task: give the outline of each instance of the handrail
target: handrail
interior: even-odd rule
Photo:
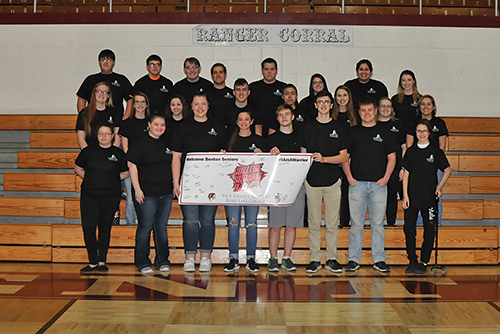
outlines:
[[[499,17],[499,3],[498,5],[499,0],[495,0],[495,17]],[[419,0],[419,15],[423,15],[423,0]],[[341,0],[341,14],[345,14],[345,0]],[[113,9],[113,0],[109,0],[109,12],[112,13]],[[37,0],[34,0],[33,13],[37,13]],[[190,12],[190,0],[187,0],[187,4],[186,8],[188,13]],[[264,0],[264,13],[267,13],[267,0]],[[312,9],[311,12],[315,12]]]

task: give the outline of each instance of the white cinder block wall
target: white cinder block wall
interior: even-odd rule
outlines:
[[[324,75],[331,90],[355,76],[355,63],[362,58],[369,58],[374,66],[374,78],[384,82],[392,95],[396,93],[398,76],[403,69],[412,69],[416,74],[420,92],[435,95],[438,107],[438,116],[500,116],[496,98],[500,89],[500,29],[472,28],[354,26],[354,46],[201,46],[192,44],[191,29],[196,25],[0,25],[0,89],[2,97],[0,114],[46,113],[76,113],[76,92],[83,79],[89,74],[98,72],[97,55],[101,49],[110,48],[118,55],[115,71],[126,75],[132,83],[145,74],[145,60],[151,53],[157,53],[164,59],[163,74],[175,82],[183,78],[182,67],[183,60],[189,56],[196,56],[202,63],[202,76],[210,78],[209,68],[216,62],[223,62],[228,68],[228,86],[239,77],[245,77],[249,82],[260,79],[260,61],[267,57],[274,57],[279,63],[278,79],[296,84],[299,90],[299,99],[307,95],[310,76],[318,71]]]

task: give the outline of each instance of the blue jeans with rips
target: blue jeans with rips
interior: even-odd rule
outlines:
[[[217,209],[217,205],[181,205],[181,209],[183,214],[183,236],[185,252],[187,254],[197,254],[198,242],[199,244],[201,253],[212,253],[215,236],[215,217]]]
[[[242,209],[244,209],[245,216],[246,238],[246,258],[255,258],[257,239],[257,218],[259,210],[259,206],[226,206],[226,214],[228,225],[228,240],[230,257],[238,260],[241,219]]]

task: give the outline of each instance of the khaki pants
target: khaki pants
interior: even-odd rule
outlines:
[[[308,210],[310,261],[320,262],[322,257],[321,244],[321,231],[322,209],[322,203],[324,200],[325,206],[326,240],[326,260],[337,260],[337,254],[338,219],[341,194],[341,183],[340,178],[336,183],[331,186],[325,187],[311,187],[306,180],[305,184],[306,188]]]

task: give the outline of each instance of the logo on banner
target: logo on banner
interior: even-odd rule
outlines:
[[[262,170],[263,163],[257,164],[253,162],[251,164],[247,165],[238,164],[233,173],[228,174],[233,181],[233,192],[244,191],[253,187],[260,186],[261,182],[268,173]]]

